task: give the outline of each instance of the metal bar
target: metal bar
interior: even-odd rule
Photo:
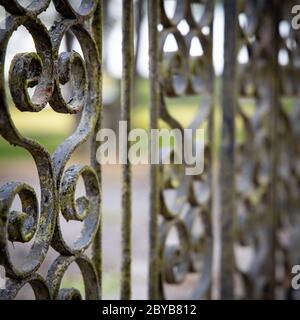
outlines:
[[[131,126],[131,111],[133,100],[133,90],[134,44],[133,21],[133,0],[123,0],[123,15],[122,20],[123,42],[122,52],[123,58],[122,93],[121,91],[121,120],[127,122],[127,134],[125,138],[127,141],[127,137]],[[121,299],[123,300],[131,298],[131,218],[131,166],[128,157],[128,143],[126,140],[123,146],[123,150],[125,153],[125,159],[123,154],[120,156],[125,160],[122,165],[122,255],[121,278]]]
[[[271,35],[272,42],[270,44],[271,61],[270,61],[272,73],[270,73],[270,103],[271,107],[270,118],[270,133],[271,148],[270,152],[271,162],[271,171],[270,194],[270,204],[269,221],[272,233],[271,240],[271,253],[268,270],[270,277],[270,295],[266,298],[271,299],[275,299],[276,281],[276,261],[277,239],[278,220],[277,199],[278,164],[278,145],[277,141],[278,135],[278,128],[279,96],[280,88],[279,84],[278,55],[280,42],[279,27],[279,15],[280,5],[275,0],[270,4],[271,8],[270,20],[272,24]]]
[[[102,17],[103,9],[103,0],[99,0],[94,16],[92,25],[94,37],[98,49],[99,61],[98,71],[99,75],[99,100],[98,102],[99,114],[92,137],[91,144],[91,164],[95,171],[97,175],[100,185],[100,196],[102,200],[102,176],[101,167],[97,161],[96,157],[96,153],[99,145],[96,138],[97,132],[101,129],[102,125],[103,110],[102,107],[102,30],[103,30],[102,26],[103,16]],[[98,276],[99,285],[100,293],[100,298],[102,295],[102,202],[101,200],[99,216],[100,214],[100,221],[98,229],[93,242],[92,251],[94,265]]]
[[[159,40],[157,28],[159,20],[159,13],[158,8],[159,4],[159,0],[148,0],[148,11],[149,33],[149,60],[150,73],[149,77],[150,83],[150,130],[158,128],[160,91],[159,78],[159,70],[160,66],[159,61]],[[158,276],[159,268],[159,245],[158,230],[159,200],[159,191],[160,179],[157,165],[151,165],[150,170],[150,222],[149,226],[150,238],[149,265],[149,276],[148,281],[149,299],[157,299],[159,290],[158,286],[159,282]],[[150,140],[150,144],[151,146],[156,142]],[[152,152],[152,146],[150,148],[150,152]]]
[[[222,131],[222,135],[220,155],[221,159],[220,170],[221,174],[220,178],[221,190],[220,198],[221,204],[221,299],[233,299],[233,286],[234,258],[233,246],[234,238],[234,226],[235,204],[234,198],[235,190],[235,170],[234,166],[235,162],[235,125],[234,121],[235,117],[236,95],[236,64],[237,42],[237,0],[223,0],[225,18],[224,59],[224,67],[222,85]]]

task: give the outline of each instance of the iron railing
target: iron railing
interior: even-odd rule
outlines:
[[[299,92],[298,88],[299,48],[299,33],[291,27],[292,8],[298,1],[255,0],[224,0],[224,69],[222,79],[221,108],[217,107],[218,85],[213,69],[214,1],[188,0],[177,0],[173,16],[166,11],[164,0],[148,0],[149,47],[150,129],[159,129],[159,121],[163,121],[168,128],[183,131],[186,127],[169,111],[168,100],[193,95],[199,98],[199,106],[188,128],[193,129],[205,126],[207,137],[205,144],[205,171],[202,175],[188,176],[184,174],[185,165],[150,165],[149,262],[148,290],[150,299],[167,299],[166,285],[178,285],[187,280],[191,295],[181,292],[177,295],[183,298],[212,299],[215,228],[214,210],[219,207],[221,225],[220,298],[291,298],[291,267],[300,263],[299,200],[300,174],[298,141],[299,137]],[[0,0],[8,14],[4,29],[0,30],[1,79],[0,92],[0,133],[5,140],[26,150],[33,156],[39,176],[41,197],[40,204],[33,188],[25,183],[7,182],[0,189],[0,265],[4,266],[7,278],[6,289],[0,290],[0,299],[13,299],[25,284],[30,284],[37,299],[77,299],[82,297],[78,290],[61,288],[61,281],[69,266],[75,261],[83,275],[86,299],[101,299],[102,258],[101,185],[101,167],[96,160],[96,151],[100,143],[96,141],[96,134],[102,126],[102,33],[103,0],[83,0],[76,10],[68,0],[36,0],[25,8],[16,0]],[[6,97],[9,89],[14,103],[20,111],[39,112],[49,103],[55,112],[71,114],[81,113],[81,119],[75,132],[60,145],[52,156],[37,142],[23,136],[14,125]],[[129,131],[132,117],[134,70],[134,25],[133,0],[122,0],[123,66],[121,105],[121,120],[127,121]],[[131,299],[131,205],[132,181],[130,164],[123,164],[122,169],[122,239],[121,299]],[[20,26],[25,26],[35,41],[36,53],[18,53],[11,62],[8,82],[9,88],[5,86],[4,70],[7,47],[12,34]],[[80,238],[71,244],[66,242],[59,221],[59,214],[67,220],[81,221],[85,224]],[[16,266],[11,258],[8,242],[33,242],[29,253],[21,266]],[[68,166],[68,161],[77,148],[89,139],[91,143],[91,164]],[[78,40],[83,52],[83,58],[75,51],[59,53],[61,40],[69,29]],[[48,31],[38,16],[49,7],[51,1],[60,17]],[[46,279],[39,276],[39,269],[51,245],[60,255],[49,268]],[[70,83],[73,89],[69,102],[64,101],[59,85]],[[86,195],[75,200],[75,190],[78,179],[83,177]],[[250,261],[245,269],[239,263],[239,256],[245,248],[249,251]],[[164,45],[169,35],[175,39],[177,50],[166,51]],[[11,205],[18,195],[22,204],[22,212],[10,211]],[[193,40],[198,41],[203,49],[193,56],[190,51]],[[178,232],[177,244],[167,242],[172,231]],[[183,21],[187,26],[187,32],[182,32],[179,26]],[[35,86],[34,94],[31,98],[26,90]],[[92,246],[92,259],[84,253]],[[196,224],[201,226],[201,232],[193,230]],[[220,140],[219,152],[213,145]],[[215,121],[221,113],[221,126]],[[239,60],[241,50],[246,58]],[[176,151],[171,149],[172,158]]]
[[[225,17],[225,61],[222,92],[223,124],[221,147],[221,190],[222,238],[221,298],[232,298],[237,295],[235,279],[240,279],[240,285],[243,289],[238,296],[260,299],[288,298],[291,293],[291,271],[299,257],[297,251],[299,247],[299,233],[293,228],[299,228],[298,204],[299,184],[299,172],[297,168],[297,147],[294,148],[298,133],[294,123],[298,113],[298,85],[297,74],[299,54],[299,33],[291,27],[292,9],[297,1],[245,1],[241,2],[224,1]],[[245,248],[252,249],[252,258],[247,269],[242,269],[238,262],[237,248]],[[240,55],[242,50],[246,54],[243,60]]]

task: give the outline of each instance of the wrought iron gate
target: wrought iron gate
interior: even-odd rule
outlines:
[[[165,0],[148,0],[149,47],[150,129],[158,129],[160,119],[170,128],[184,131],[184,125],[169,113],[168,99],[196,95],[201,102],[189,128],[194,129],[204,125],[208,132],[205,147],[205,172],[197,176],[185,176],[184,165],[151,165],[150,172],[151,191],[149,217],[150,241],[148,286],[150,299],[165,299],[164,283],[179,284],[186,279],[193,279],[192,295],[182,298],[211,299],[213,271],[213,202],[220,205],[221,239],[220,298],[289,298],[291,291],[291,267],[299,263],[300,244],[299,203],[300,173],[298,140],[300,131],[297,122],[299,115],[299,31],[291,29],[292,8],[298,1],[256,0],[223,0],[225,21],[224,40],[224,67],[221,92],[222,128],[217,125],[215,113],[220,113],[216,97],[217,87],[213,67],[213,42],[214,0],[174,0],[175,6],[174,14],[170,16],[165,9]],[[96,160],[96,151],[99,145],[95,137],[102,124],[102,38],[103,0],[82,0],[81,5],[75,8],[69,0],[33,0],[26,8],[17,0],[0,0],[7,13],[5,28],[0,30],[1,79],[0,92],[0,133],[9,143],[26,149],[34,159],[39,174],[41,198],[40,203],[34,189],[25,183],[9,182],[0,187],[0,265],[4,266],[8,280],[6,286],[0,293],[1,299],[13,299],[25,284],[30,284],[37,299],[81,299],[79,290],[61,288],[61,281],[70,264],[75,262],[83,275],[86,299],[100,299],[102,274],[101,221],[101,167]],[[37,142],[23,136],[13,123],[6,96],[6,90],[10,90],[15,106],[22,112],[40,112],[48,103],[55,112],[71,114],[81,113],[81,119],[75,132],[60,145],[52,156]],[[123,20],[123,65],[121,111],[121,119],[127,121],[129,131],[133,113],[134,23],[133,0],[122,0]],[[122,166],[122,252],[121,299],[131,299],[131,166],[127,164]],[[19,26],[25,26],[35,41],[36,53],[18,53],[10,64],[9,89],[5,86],[4,70],[7,46],[10,38]],[[67,220],[83,221],[84,225],[81,237],[70,245],[66,243],[59,221],[59,214]],[[33,244],[22,266],[16,266],[9,255],[8,242],[28,242],[34,239]],[[87,140],[91,141],[91,164],[68,166],[68,161],[77,148]],[[76,51],[59,53],[62,38],[70,29],[78,40],[83,52],[83,59]],[[46,280],[37,273],[51,245],[60,255],[50,266]],[[48,31],[38,16],[48,8],[51,1],[60,17]],[[253,251],[250,266],[245,270],[238,263],[238,250],[246,247]],[[72,98],[66,103],[59,87],[67,83],[72,85]],[[86,195],[75,200],[76,185],[80,177],[84,180]],[[178,49],[167,53],[163,45],[170,34],[175,40]],[[202,52],[191,56],[191,45],[194,38],[201,44]],[[178,245],[168,245],[167,239],[173,229],[179,236]],[[12,203],[18,195],[22,204],[22,212],[10,211]],[[193,227],[199,221],[204,231],[196,234]],[[214,144],[221,135],[219,152],[214,151]],[[179,27],[183,21],[189,30],[184,34]],[[33,96],[29,96],[27,88],[36,87]],[[92,259],[84,253],[92,246]],[[242,62],[238,58],[242,50],[246,58]],[[170,192],[174,195],[171,203],[166,198]],[[214,164],[220,162],[220,171]],[[216,175],[219,183],[214,183]]]
[[[240,278],[245,297],[259,299],[267,298],[290,297],[291,289],[291,274],[292,266],[297,264],[299,243],[299,218],[298,214],[299,174],[297,167],[297,147],[295,148],[298,131],[296,123],[299,111],[298,106],[298,86],[297,73],[299,54],[298,31],[291,28],[292,10],[297,1],[246,1],[242,2],[224,1],[225,17],[225,59],[222,96],[223,122],[221,149],[221,182],[222,242],[221,297],[232,298],[236,296],[234,277]],[[253,256],[248,270],[243,272],[237,264],[237,256],[233,250],[237,247],[249,246],[253,251]],[[244,49],[247,58],[241,62],[238,57]],[[253,111],[249,113],[247,101],[252,103]],[[290,239],[283,239],[284,233],[289,234]],[[291,100],[289,108],[287,102],[288,96]],[[243,127],[244,136],[240,136]]]

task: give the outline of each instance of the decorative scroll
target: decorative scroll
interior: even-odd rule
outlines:
[[[238,57],[239,65],[238,76],[239,82],[238,93],[241,98],[237,101],[236,114],[236,138],[237,160],[236,164],[237,176],[236,180],[237,204],[237,246],[243,255],[243,247],[252,250],[250,264],[239,269],[238,260],[242,258],[236,253],[237,269],[242,276],[246,297],[262,299],[273,296],[273,275],[272,262],[273,246],[272,231],[275,227],[274,222],[275,211],[272,187],[274,182],[275,174],[273,170],[274,160],[270,155],[274,152],[273,148],[275,141],[273,120],[276,116],[277,100],[277,90],[275,81],[277,64],[275,39],[276,27],[273,16],[276,9],[267,1],[258,3],[245,1],[239,13],[240,36],[238,46]]]
[[[149,297],[153,299],[167,299],[170,286],[178,298],[210,298],[212,282],[212,206],[213,194],[220,200],[221,222],[221,298],[267,299],[272,298],[297,298],[291,287],[292,265],[299,264],[300,254],[299,212],[300,176],[300,149],[299,145],[300,95],[299,87],[300,32],[291,28],[291,7],[299,1],[253,0],[223,0],[225,19],[224,67],[222,89],[222,129],[220,155],[220,188],[213,188],[213,110],[214,82],[212,50],[214,0],[148,0],[150,75],[150,129],[158,129],[160,123],[183,134],[184,129],[206,128],[204,172],[198,175],[186,175],[187,164],[151,164],[149,287]],[[0,266],[4,266],[7,279],[6,288],[0,290],[0,299],[14,299],[26,284],[30,284],[37,299],[57,299],[72,300],[101,298],[101,170],[96,160],[96,133],[101,127],[101,92],[102,0],[83,0],[77,7],[72,0],[32,0],[26,8],[17,0],[0,0],[0,4],[8,13],[0,33],[0,134],[8,142],[29,152],[35,162],[40,184],[40,191],[23,182],[13,181],[0,186]],[[80,116],[80,120],[73,134],[60,144],[52,155],[39,143],[22,135],[12,119],[7,98],[9,92],[15,107],[22,112],[41,112],[47,105],[55,112]],[[133,0],[123,0],[123,67],[121,119],[127,121],[130,131],[134,54]],[[127,164],[122,167],[122,238],[121,299],[131,299],[131,166]],[[10,65],[7,87],[4,71],[8,45],[13,34],[21,26],[25,27],[33,38],[36,52],[17,52]],[[170,103],[193,96],[197,97],[199,104],[191,122],[187,126],[172,113]],[[73,262],[80,268],[85,288],[85,297],[76,288],[62,288],[63,277]],[[75,150],[91,139],[91,164],[70,166],[69,161]],[[82,222],[81,235],[71,243],[67,242],[60,224],[61,219]],[[29,253],[19,265],[15,264],[9,246],[16,242],[24,244],[32,243]],[[81,45],[83,56],[74,51],[60,52],[63,37],[70,30]],[[51,246],[59,254],[44,279],[38,272]],[[55,6],[58,18],[48,31],[39,15],[48,9],[51,3]],[[173,145],[169,149],[161,148],[161,161],[164,156],[176,159],[179,151]],[[76,197],[76,187],[80,179],[84,181],[85,196]],[[69,99],[64,98],[61,88],[65,83],[71,87]],[[13,203],[19,197],[22,210],[13,210]],[[172,49],[166,47],[170,37],[173,41]],[[86,254],[92,245],[92,259]]]
[[[191,297],[196,298],[202,298],[209,297],[211,281],[212,259],[212,235],[211,224],[212,214],[211,203],[212,199],[211,144],[212,133],[211,129],[213,102],[212,96],[213,84],[212,55],[212,35],[213,1],[162,1],[149,2],[150,43],[151,65],[153,87],[157,81],[160,86],[155,88],[152,94],[158,89],[157,99],[151,106],[152,120],[152,129],[158,124],[159,118],[171,129],[177,129],[183,132],[184,127],[180,120],[175,119],[170,112],[167,98],[174,98],[197,95],[200,101],[198,110],[188,128],[195,130],[204,124],[208,122],[208,139],[205,151],[205,171],[202,175],[190,176],[185,175],[184,171],[185,165],[161,165],[153,170],[152,174],[157,174],[159,180],[152,180],[152,202],[151,206],[152,222],[151,229],[150,282],[150,298],[167,298],[165,284],[179,285],[185,282],[191,274],[198,275]],[[166,50],[165,45],[170,35],[175,41],[178,49]],[[192,41],[198,41],[201,49],[191,56]],[[177,233],[177,242],[170,244],[169,239],[173,232]],[[174,147],[166,154],[176,158],[176,151]],[[179,292],[177,296],[187,298],[187,293]],[[180,31],[182,24],[186,25],[186,32]],[[174,13],[169,13],[170,2],[174,9]],[[194,228],[197,224],[201,226],[202,232]],[[155,196],[156,188],[158,197]],[[157,57],[158,63],[154,61]]]
[[[70,264],[75,262],[80,268],[85,284],[85,299],[100,299],[99,274],[99,266],[83,254],[93,241],[99,228],[100,216],[100,191],[99,174],[89,165],[84,166],[78,165],[68,166],[68,161],[75,150],[93,135],[100,115],[100,53],[99,40],[94,38],[94,28],[101,28],[94,23],[100,19],[101,1],[93,0],[83,0],[76,9],[69,0],[52,0],[60,17],[48,31],[38,16],[49,7],[50,0],[33,1],[25,8],[16,0],[1,0],[0,3],[8,13],[5,23],[6,28],[0,31],[1,84],[0,89],[0,133],[9,143],[27,150],[34,159],[39,175],[41,199],[40,204],[32,187],[20,182],[9,182],[0,187],[0,265],[4,266],[9,279],[5,290],[0,290],[0,299],[13,299],[25,284],[30,283],[37,299],[80,299],[81,295],[77,290],[61,288],[61,281]],[[24,26],[30,32],[35,44],[36,52],[28,53],[17,53],[11,62],[9,74],[9,89],[15,106],[22,112],[39,112],[49,104],[54,112],[69,114],[80,114],[81,119],[74,133],[59,145],[52,156],[38,142],[23,136],[14,125],[6,97],[4,73],[7,45],[12,35],[20,26]],[[67,220],[81,221],[83,226],[80,236],[72,244],[66,243],[59,223],[61,214]],[[33,239],[33,243],[27,256],[20,267],[15,266],[12,261],[8,247],[8,242],[28,242]],[[59,53],[60,44],[65,33],[70,30],[82,46],[83,58],[77,51]],[[50,268],[46,280],[37,273],[51,245],[60,255]],[[83,178],[86,195],[76,199],[74,194],[79,177]],[[71,86],[71,94],[68,102],[63,98],[60,87],[67,83]],[[22,212],[11,211],[12,203],[18,195],[22,204]],[[34,88],[33,97],[29,97],[28,88]]]
[[[278,277],[277,285],[281,290],[281,298],[290,299],[299,299],[299,293],[297,297],[295,292],[291,287],[291,271],[293,266],[299,264],[300,258],[299,245],[300,247],[300,219],[299,212],[300,204],[299,200],[300,188],[300,168],[299,164],[300,154],[299,143],[300,133],[299,129],[300,111],[300,95],[299,87],[300,81],[299,74],[300,44],[300,37],[299,30],[294,30],[289,23],[293,18],[290,8],[296,3],[293,1],[287,1],[281,4],[278,26],[279,35],[278,44],[279,79],[280,93],[278,116],[277,141],[278,145],[278,165],[276,206],[278,209],[278,226],[276,237],[278,245],[277,252],[279,256],[279,264],[283,271],[281,277]]]
[[[238,68],[236,86],[230,88],[237,93],[235,113],[230,115],[235,118],[235,141],[236,159],[235,164],[236,200],[234,204],[236,210],[235,223],[230,225],[234,232],[234,243],[223,243],[224,249],[234,245],[234,264],[237,280],[232,288],[226,291],[223,298],[234,297],[256,299],[290,298],[291,287],[291,269],[299,257],[299,234],[296,230],[299,226],[299,196],[298,152],[296,140],[298,136],[296,121],[299,112],[297,104],[298,88],[297,61],[299,52],[297,33],[291,29],[291,9],[295,2],[291,1],[280,2],[274,1],[246,1],[238,2],[232,1],[238,8],[238,27],[236,61]],[[287,102],[295,95],[295,103]],[[229,18],[230,11],[224,12]]]

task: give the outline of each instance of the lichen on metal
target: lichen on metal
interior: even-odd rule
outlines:
[[[299,118],[298,69],[299,49],[299,32],[288,23],[292,21],[292,8],[298,1],[241,1],[229,0],[224,2],[225,8],[225,45],[222,101],[223,115],[223,123],[221,157],[221,211],[222,219],[221,298],[227,299],[236,298],[259,299],[290,299],[291,285],[291,271],[293,265],[299,263],[299,178],[298,164],[300,151],[292,145],[300,138],[296,123]],[[239,263],[243,250],[252,252],[246,268]],[[282,51],[286,53],[287,61],[282,61]],[[237,293],[237,281],[239,281],[239,293]],[[286,97],[290,102],[287,108]]]
[[[149,256],[148,294],[150,299],[168,299],[168,285],[177,298],[208,299],[212,297],[214,241],[220,236],[219,296],[224,299],[247,298],[256,299],[291,298],[291,267],[300,261],[300,222],[299,215],[300,171],[299,122],[300,118],[299,89],[300,32],[285,24],[292,20],[291,9],[297,1],[261,0],[222,0],[225,21],[224,36],[224,65],[221,90],[220,127],[215,114],[215,97],[219,87],[213,70],[213,42],[216,1],[202,0],[148,0],[149,52],[149,107],[150,129],[158,129],[162,121],[167,128],[176,130],[206,128],[204,173],[193,176],[184,175],[186,163],[150,165]],[[0,290],[0,299],[14,299],[27,283],[32,287],[36,299],[60,299],[65,300],[102,299],[102,275],[102,181],[101,168],[96,158],[96,151],[100,144],[95,137],[102,126],[102,80],[103,76],[102,41],[103,0],[83,0],[77,8],[68,0],[33,0],[26,8],[17,0],[0,0],[7,13],[4,28],[0,30],[0,134],[8,143],[26,150],[33,158],[38,174],[40,191],[23,182],[7,182],[0,186],[0,266],[4,266],[7,279],[6,288]],[[15,108],[22,112],[40,112],[48,106],[55,112],[72,115],[77,114],[80,119],[74,132],[60,144],[52,155],[37,141],[24,136],[15,125],[7,97],[9,90]],[[130,131],[132,116],[135,57],[134,0],[122,0],[122,40],[123,73],[121,83],[121,120],[126,120]],[[121,299],[132,298],[132,183],[131,164],[122,164],[121,227]],[[16,53],[9,65],[9,74],[6,82],[5,68],[10,40],[20,26],[26,28],[34,41],[36,52]],[[188,126],[174,114],[171,103],[192,96],[198,101],[196,111]],[[85,289],[85,296],[75,288],[63,288],[63,279],[71,264],[76,264],[81,272]],[[61,218],[82,223],[81,235],[72,242],[67,241],[60,222]],[[90,163],[69,165],[69,161],[78,148],[86,142],[90,142]],[[32,244],[27,255],[20,264],[16,264],[11,254],[10,243]],[[75,51],[61,52],[62,42],[67,32],[72,32],[81,46],[82,55]],[[50,247],[59,253],[44,279],[39,273]],[[54,5],[58,18],[48,30],[39,15],[48,9],[50,4]],[[241,266],[238,252],[245,250],[251,251],[247,268]],[[75,197],[79,180],[83,180],[85,195]],[[220,212],[219,230],[212,224],[216,207]],[[65,98],[61,89],[67,83],[70,87],[70,96]],[[21,210],[12,210],[15,198],[20,198]],[[175,147],[167,152],[173,159],[177,151]],[[167,43],[170,38],[174,41],[171,50]],[[151,154],[155,141],[149,140]],[[91,259],[87,254],[91,247]]]
[[[208,123],[208,139],[205,148],[205,173],[201,175],[189,176],[182,174],[185,165],[153,165],[151,169],[150,244],[149,297],[153,299],[164,299],[168,298],[164,288],[166,283],[176,285],[183,283],[193,273],[198,276],[189,296],[183,292],[180,296],[184,298],[192,298],[201,299],[210,297],[212,274],[212,143],[213,97],[212,33],[214,5],[212,1],[174,1],[174,12],[171,16],[166,9],[167,1],[148,1],[150,38],[150,74],[151,102],[150,107],[151,129],[158,129],[158,120],[162,120],[171,129],[178,129],[183,131],[184,127],[181,121],[172,116],[168,105],[167,98],[187,97],[193,95],[199,98],[197,112],[187,128],[195,130]],[[196,54],[191,55],[192,43],[196,38],[204,51],[199,50]],[[164,48],[169,36],[175,40],[177,47],[172,50]],[[168,237],[175,231],[178,236],[177,244],[169,244]],[[203,229],[203,234],[194,231],[193,225],[199,223]],[[186,34],[180,31],[180,25],[184,21],[188,26]],[[167,199],[167,193],[171,190],[174,194],[171,205]],[[209,195],[203,200],[198,197],[199,189]],[[201,12],[199,18],[195,11]],[[177,151],[171,149],[170,154]]]
[[[0,39],[1,80],[0,85],[0,133],[10,144],[18,146],[28,151],[34,159],[39,176],[40,184],[41,200],[39,205],[33,187],[19,182],[9,182],[0,187],[0,264],[4,266],[8,277],[6,289],[0,291],[0,298],[13,299],[25,284],[30,284],[37,299],[80,299],[80,294],[76,290],[60,288],[62,277],[72,262],[77,263],[84,279],[86,299],[100,299],[100,280],[101,274],[100,265],[84,255],[84,251],[95,241],[99,232],[101,215],[100,210],[100,174],[95,162],[92,163],[95,170],[88,164],[84,166],[78,165],[68,166],[68,161],[76,149],[93,136],[99,121],[101,109],[100,82],[100,64],[101,40],[95,38],[101,28],[101,1],[93,0],[84,2],[75,10],[68,0],[52,1],[60,17],[48,31],[38,15],[50,6],[50,0],[34,1],[25,9],[17,0],[0,2],[8,13],[5,23],[5,30],[1,30]],[[29,31],[34,41],[36,52],[17,53],[10,64],[9,79],[9,86],[14,104],[21,111],[38,112],[44,109],[48,103],[55,112],[71,114],[80,113],[81,119],[74,133],[59,145],[52,156],[41,144],[22,135],[16,127],[10,114],[6,93],[4,78],[4,69],[8,42],[19,26],[23,26]],[[83,221],[83,226],[80,237],[71,244],[67,244],[59,223],[61,214],[68,220]],[[13,264],[7,242],[28,242],[33,239],[33,243],[27,256],[19,267]],[[69,29],[79,41],[83,54],[83,58],[76,51],[59,53],[61,41]],[[39,268],[43,262],[50,246],[60,254],[56,261],[49,268],[47,279],[43,279],[38,273]],[[86,195],[76,199],[75,190],[79,177],[83,178]],[[71,92],[68,102],[64,99],[60,87],[66,83],[70,84]],[[11,211],[12,204],[17,195],[21,200],[22,212]],[[31,98],[28,93],[29,87],[34,87],[34,92]]]

